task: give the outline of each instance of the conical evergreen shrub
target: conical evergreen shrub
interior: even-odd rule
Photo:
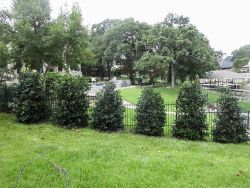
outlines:
[[[157,92],[152,88],[145,88],[143,91],[137,104],[135,119],[136,119],[136,125],[135,132],[139,134],[142,134],[150,136],[162,136],[164,133],[164,127],[166,119],[164,100],[163,99],[158,92]]]
[[[198,140],[204,140],[207,134],[208,125],[206,123],[206,116],[204,108],[206,103],[206,98],[202,93],[199,83],[198,79],[191,82],[188,78],[180,87],[176,103],[176,119],[175,124],[173,128],[173,136],[177,138],[183,139]]]
[[[244,122],[244,119],[241,114],[241,110],[238,103],[238,99],[234,97],[227,91],[227,92],[223,93],[219,99],[218,100],[218,104],[217,119],[215,128],[213,131],[213,139],[215,142],[226,143],[242,143],[247,141],[248,139],[247,130],[247,126]]]
[[[123,129],[124,125],[123,124],[123,118],[124,110],[123,101],[120,95],[120,92],[115,90],[115,84],[112,82],[108,82],[104,87],[104,88],[103,92],[99,92],[97,95],[97,99],[92,115],[92,121],[93,119],[92,125],[94,129],[98,129],[102,131],[116,131],[120,129]]]

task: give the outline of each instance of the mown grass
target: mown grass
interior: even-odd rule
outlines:
[[[28,125],[16,123],[14,116],[7,114],[0,114],[0,186],[6,188],[13,187],[15,180],[19,173],[20,168],[27,164],[18,183],[18,187],[65,187],[66,180],[63,174],[58,173],[54,168],[51,162],[65,169],[68,174],[70,187],[184,187],[238,187],[247,188],[250,184],[250,146],[246,144],[238,145],[229,144],[225,145],[209,142],[198,142],[182,141],[167,137],[160,138],[141,136],[123,132],[113,133],[102,133],[86,128],[78,130],[72,130],[60,128],[47,123]],[[43,156],[32,162],[39,155]]]
[[[132,103],[137,103],[138,100],[140,96],[143,89],[143,87],[132,87],[134,88],[121,89],[121,94],[124,100],[125,100]],[[161,94],[165,101],[170,103],[172,102],[174,103],[176,101],[178,90],[177,88],[171,88],[161,87],[157,87],[159,88],[154,88]]]
[[[123,99],[131,103],[137,103],[143,89],[143,87],[134,87],[132,88],[121,89],[121,96],[122,94]],[[159,88],[155,88],[161,95],[166,103],[175,103],[177,98],[178,92],[178,88],[174,88],[158,87]],[[207,95],[208,97],[208,101],[211,105],[212,104],[216,103],[220,95],[220,93],[215,91],[203,90],[204,95]],[[243,109],[248,110],[250,111],[250,102],[239,102],[240,105]]]

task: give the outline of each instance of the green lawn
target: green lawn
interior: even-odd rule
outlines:
[[[121,89],[121,94],[124,100],[125,100],[131,103],[136,103],[138,100],[141,94],[141,91],[144,89],[141,87],[132,87],[134,88]],[[174,88],[158,87],[159,88],[154,88],[160,93],[163,98],[165,102],[170,103],[175,103],[177,98],[178,90],[178,88]],[[219,92],[204,90],[203,92],[204,94],[208,94],[208,102],[212,104],[216,103],[217,99],[218,99],[220,94]],[[246,110],[249,110],[250,112],[250,102],[240,102],[240,106]]]
[[[165,137],[158,138],[135,135],[127,132],[111,133],[102,133],[86,128],[78,130],[68,130],[53,126],[49,123],[44,123],[37,125],[26,125],[16,123],[13,115],[0,114],[0,186],[6,188],[13,187],[15,180],[19,173],[21,167],[25,167],[18,182],[18,187],[30,187],[34,188],[39,187],[65,187],[66,179],[62,172],[58,172],[63,168],[68,175],[70,187],[171,187],[236,187],[247,188],[250,184],[250,145],[232,145],[234,144],[225,145],[209,142],[198,142],[182,141],[171,138]]]
[[[134,88],[121,89],[121,94],[124,99],[125,100],[132,103],[136,103],[138,100],[141,94],[141,92],[143,89],[143,87],[132,87]],[[177,96],[178,90],[177,88],[173,88],[159,87],[155,89],[162,94],[162,96],[166,102],[171,102],[175,103]]]

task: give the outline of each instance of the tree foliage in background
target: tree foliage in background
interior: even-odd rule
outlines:
[[[45,119],[47,114],[47,110],[45,98],[45,92],[44,94],[41,78],[39,74],[30,72],[28,72],[21,74],[21,75],[14,97],[12,105],[13,111],[17,119],[17,121],[27,123],[35,123],[41,121]]]
[[[87,110],[89,106],[89,101],[87,97],[87,92],[89,88],[89,84],[88,83],[84,78],[71,76],[67,74],[60,78],[60,81],[56,82],[56,87],[54,92],[56,96],[55,97],[56,100],[54,105],[55,105],[52,112],[52,116],[51,118],[54,123],[62,126],[69,127],[83,127],[87,125],[88,116],[87,114]]]
[[[96,102],[94,107],[92,116],[93,122],[93,128],[98,129],[102,131],[115,131],[121,129],[123,129],[124,125],[123,124],[123,118],[124,110],[123,101],[122,99],[119,91],[115,90],[115,84],[112,82],[108,82],[104,87],[104,91],[97,94]]]
[[[141,41],[144,35],[150,27],[147,23],[141,23],[137,21],[133,21],[135,20],[131,18],[121,21],[113,27],[107,31],[103,37],[103,41],[105,46],[104,57],[105,61],[109,62],[114,63],[121,66],[124,74],[128,76],[132,84],[136,83],[135,82],[135,64],[134,66],[135,61],[139,60],[143,53],[145,49],[145,45]]]
[[[12,41],[11,39],[12,52],[19,61],[14,61],[20,64],[24,63],[32,69],[36,70],[41,71],[44,60],[44,56],[45,50],[44,42],[43,40],[47,33],[48,27],[50,20],[50,5],[49,0],[32,0],[28,1],[18,0],[14,0],[11,12],[12,16],[13,30]]]
[[[8,75],[10,72],[8,69],[8,64],[10,61],[10,54],[7,46],[4,42],[0,41],[0,84],[1,84],[8,79]]]
[[[236,69],[240,69],[242,66],[247,65],[250,60],[250,45],[247,45],[243,46],[236,50],[232,53],[233,55],[233,59],[232,57],[233,64]]]
[[[11,63],[11,55],[10,50],[8,46],[10,39],[11,39],[12,29],[10,25],[11,16],[9,11],[4,10],[0,10],[0,84],[9,79],[9,75],[11,72],[12,71],[8,69],[8,64]]]
[[[166,119],[164,100],[163,99],[158,92],[151,88],[145,88],[142,93],[137,104],[135,119],[136,117],[136,125],[135,132],[139,134],[142,134],[150,136],[162,136],[164,133],[164,127]]]
[[[135,70],[141,75],[147,76],[150,80],[150,83],[154,83],[155,82],[157,78],[161,77],[162,78],[166,78],[166,74],[168,65],[165,58],[162,56],[155,54],[149,53],[145,53],[139,60],[135,62]]]
[[[30,69],[35,69],[40,72],[46,67],[45,73],[55,66],[59,66],[59,68],[79,70],[81,68],[83,72],[93,74],[98,76],[111,78],[111,72],[112,68],[119,67],[123,74],[127,75],[133,84],[138,73],[149,77],[151,81],[159,76],[169,77],[174,87],[176,78],[183,80],[188,76],[193,79],[196,75],[203,76],[205,72],[211,70],[216,67],[218,57],[215,51],[211,48],[209,43],[205,36],[197,30],[197,28],[191,24],[188,17],[180,16],[171,13],[167,15],[163,22],[155,25],[150,25],[136,21],[132,18],[121,20],[116,19],[112,20],[107,19],[102,22],[93,25],[91,29],[90,36],[86,27],[82,25],[82,14],[78,4],[74,4],[69,12],[66,8],[62,8],[57,18],[53,20],[50,16],[51,13],[49,0],[31,0],[27,1],[19,0],[13,0],[13,5],[10,12],[3,10],[1,12],[1,22],[0,26],[1,32],[1,55],[4,62],[8,56],[8,63],[14,63],[14,67],[19,73],[24,63]]]
[[[196,74],[201,77],[205,75],[206,72],[211,70],[215,68],[218,62],[217,56],[215,52],[211,47],[206,37],[194,26],[190,22],[188,17],[181,16],[171,13],[165,17],[164,23],[163,21],[160,27],[158,26],[161,30],[160,37],[164,39],[165,56],[168,56],[170,60],[169,67],[169,78],[172,83],[172,87],[174,87],[176,78],[181,79],[183,82],[188,75],[191,79],[195,79]]]
[[[173,136],[177,138],[195,140],[204,140],[207,134],[208,124],[207,126],[206,120],[206,116],[205,109],[206,99],[203,95],[198,80],[192,81],[191,81],[187,79],[181,86],[179,90],[177,99],[176,104],[176,119],[175,124],[173,128]]]
[[[106,47],[104,41],[103,43],[104,38],[104,34],[118,23],[119,23],[119,20],[115,19],[107,19],[99,23],[93,25],[91,29],[91,47],[93,52],[94,52],[96,59],[96,64],[93,64],[92,66],[100,77],[106,77],[104,76],[111,78],[111,69],[113,64],[112,60],[107,59],[104,54],[107,46]]]
[[[2,9],[0,13],[1,22],[0,27],[1,31],[0,36],[1,42],[4,42],[11,54],[11,59],[15,69],[19,72],[23,65],[42,73],[44,67],[46,68],[45,73],[55,66],[68,70],[68,68],[81,70],[79,65],[93,62],[94,56],[89,47],[89,42],[90,42],[87,29],[82,24],[82,18],[81,11],[78,4],[74,4],[69,12],[63,8],[56,19],[51,19],[50,14],[51,12],[49,0],[31,0],[27,1],[19,0],[13,0],[13,5],[10,12]]]
[[[218,100],[218,104],[217,119],[215,128],[213,131],[213,139],[215,142],[228,143],[240,143],[247,142],[248,138],[247,130],[247,126],[244,122],[244,118],[242,117],[241,110],[238,103],[238,99],[234,97],[227,91],[228,92],[224,92]]]
[[[206,72],[216,68],[218,63],[219,57],[217,53],[210,46],[209,42],[203,34],[199,32],[197,28],[190,23],[188,17],[180,16],[170,13],[166,17],[162,23],[151,26],[141,23],[135,25],[131,20],[125,20],[110,29],[105,36],[106,41],[108,41],[105,50],[109,62],[122,65],[124,74],[125,72],[130,77],[134,77],[137,70],[142,75],[149,77],[152,80],[164,74],[165,79],[168,75],[170,81],[172,81],[172,85],[174,88],[176,78],[184,81],[188,75],[191,79],[195,79],[195,75],[204,76]],[[121,37],[120,33],[126,33]],[[141,28],[136,30],[135,28]]]
[[[66,12],[66,16],[65,30],[66,30],[64,41],[65,41],[63,56],[64,59],[66,64],[67,65],[72,69],[77,69],[79,64],[80,65],[88,62],[87,61],[91,59],[93,55],[89,48],[88,47],[89,43],[88,32],[86,28],[82,25],[82,15],[81,10],[78,4],[74,4],[68,16]]]

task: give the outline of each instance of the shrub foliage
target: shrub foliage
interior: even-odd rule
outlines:
[[[5,84],[0,84],[0,112],[4,112],[8,113],[12,111],[11,107],[16,89],[16,84],[7,85]]]
[[[124,108],[122,99],[120,95],[120,92],[115,90],[115,84],[112,82],[108,82],[104,87],[104,91],[97,94],[97,100],[94,108],[93,111],[92,117],[93,121],[93,128],[98,129],[102,131],[115,131],[124,128],[123,121]]]
[[[224,92],[218,100],[218,104],[217,119],[215,128],[213,131],[213,140],[217,142],[226,143],[239,143],[246,142],[248,139],[247,130],[247,126],[244,122],[244,119],[241,114],[241,110],[238,103],[238,99],[234,97],[228,92]]]
[[[139,134],[142,134],[150,136],[160,136],[164,134],[164,127],[166,119],[166,115],[164,109],[164,101],[160,94],[153,89],[151,88],[145,88],[143,91],[137,104],[135,119],[136,117],[136,125],[135,132]]]
[[[57,100],[57,95],[56,93],[58,86],[64,79],[65,74],[60,72],[51,72],[47,73],[44,79],[45,81],[45,89],[46,101],[48,109],[48,116],[51,117],[53,110],[54,106],[55,108],[55,103]]]
[[[87,114],[87,110],[89,106],[89,101],[86,93],[89,88],[89,85],[85,79],[81,77],[76,77],[69,75],[65,75],[61,77],[60,76],[60,81],[54,82],[55,86],[51,87],[54,88],[54,93],[56,96],[52,98],[56,100],[55,101],[53,105],[52,116],[51,118],[54,123],[60,125],[67,127],[82,127],[87,125],[88,116]]]
[[[206,103],[206,97],[203,96],[199,83],[198,79],[194,81],[190,81],[188,78],[180,87],[176,103],[177,112],[176,113],[176,119],[175,124],[173,128],[173,136],[177,138],[195,140],[204,140],[206,135],[207,129],[208,127],[206,123],[206,116],[205,112],[204,107]]]
[[[15,115],[16,115],[17,121],[27,123],[33,123],[38,122],[42,120],[46,117],[46,106],[45,97],[40,76],[38,73],[27,72],[22,74],[21,74],[20,78],[19,83],[17,86],[12,105],[13,111]]]

